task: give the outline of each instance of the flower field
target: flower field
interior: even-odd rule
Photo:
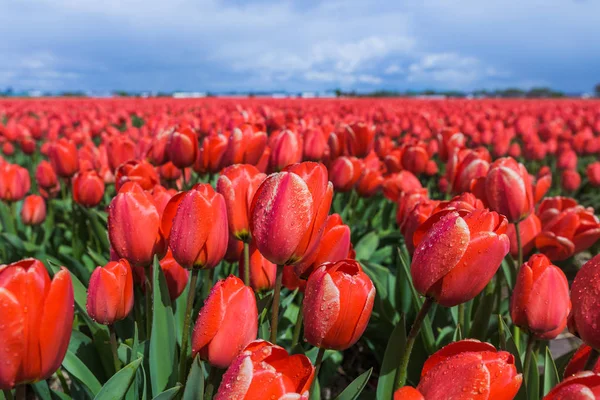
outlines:
[[[0,399],[112,399],[230,399],[525,400],[600,399],[600,182],[600,100],[274,99],[269,98],[137,99],[40,98],[0,100]]]

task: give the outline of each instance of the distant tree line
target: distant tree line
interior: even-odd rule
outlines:
[[[545,87],[538,87],[525,90],[518,88],[511,88],[491,90],[477,90],[470,92],[466,92],[454,90],[444,91],[428,89],[421,91],[410,90],[406,91],[378,90],[371,92],[343,91],[338,88],[334,91],[337,97],[405,97],[428,96],[443,96],[453,98],[462,98],[471,95],[478,97],[515,98],[557,98],[568,97],[564,92],[558,91]],[[596,86],[596,93],[600,98],[600,85]]]

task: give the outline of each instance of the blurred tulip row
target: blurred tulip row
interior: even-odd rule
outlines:
[[[600,102],[576,100],[537,101],[314,100],[230,99],[181,100],[19,99],[0,102],[0,399],[217,399],[538,400],[600,398],[600,221],[594,209],[600,201]]]

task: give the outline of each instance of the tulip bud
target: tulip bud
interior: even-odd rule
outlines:
[[[45,220],[46,216],[46,205],[44,200],[41,196],[37,195],[28,195],[24,200],[22,206],[21,212],[21,216],[22,222],[26,225],[39,225]]]
[[[531,180],[527,171],[523,165],[518,163],[514,159],[506,157],[496,160],[491,166],[488,174],[485,180],[485,193],[487,202],[491,209],[505,216],[510,223],[515,223],[520,221],[527,217],[533,209],[534,203]]]
[[[449,212],[431,226],[415,250],[411,266],[411,273],[415,289],[423,295],[434,298],[441,305],[451,307],[465,302],[477,296],[489,282],[499,268],[503,258],[508,253],[510,245],[506,232],[507,223],[505,218],[496,213],[485,210],[476,210],[470,213],[454,211]]]
[[[311,162],[305,162],[286,167],[282,172],[269,175],[257,190],[252,202],[250,214],[250,231],[258,249],[268,260],[278,265],[295,264],[300,262],[312,252],[318,245],[331,203],[333,194],[333,186],[327,179],[327,171],[324,165]]]
[[[267,136],[265,132],[255,131],[252,126],[245,125],[242,129],[236,128],[232,131],[227,143],[227,148],[223,157],[224,165],[245,164],[257,165],[267,146]]]
[[[193,165],[197,157],[198,151],[198,139],[196,133],[188,127],[184,127],[173,131],[169,136],[168,142],[166,146],[166,150],[170,160],[176,167],[181,169],[189,167]]]
[[[359,195],[366,198],[370,197],[374,195],[381,190],[384,180],[381,174],[378,170],[367,170],[362,176],[359,180],[356,185],[356,190]]]
[[[67,351],[72,329],[74,309],[74,296],[70,273],[63,267],[51,281],[46,269],[40,261],[33,259],[26,259],[15,263],[0,266],[0,324],[3,328],[0,332],[0,359],[2,363],[0,370],[0,389],[9,390],[18,385],[36,382],[47,379],[59,368]]]
[[[397,173],[392,174],[385,179],[383,183],[383,192],[385,197],[391,201],[396,202],[398,201],[402,192],[407,192],[422,188],[421,184],[417,177],[409,171],[404,170]]]
[[[111,325],[118,321],[125,319],[132,310],[134,302],[132,270],[128,261],[123,258],[117,262],[113,261],[102,267],[97,267],[92,274],[90,279],[86,307],[88,315],[96,322],[106,325]]]
[[[257,168],[251,165],[245,164],[237,164],[227,167],[222,171],[217,183],[217,191],[224,197],[227,209],[229,232],[239,240],[246,241],[250,238],[249,219],[249,212],[254,194],[267,175],[259,172]]]
[[[270,141],[270,146],[271,150],[269,166],[271,171],[279,171],[288,165],[300,162],[302,161],[302,141],[300,136],[296,133],[288,130],[285,130],[275,135],[271,136]]]
[[[327,349],[344,350],[356,343],[366,328],[372,311],[375,295],[375,288],[371,280],[363,271],[359,263],[354,260],[342,260],[335,263],[326,263],[312,273],[308,279],[302,310],[305,322],[304,333],[306,340],[311,344],[318,347]]]
[[[214,400],[247,399],[285,399],[287,394],[300,394],[307,397],[314,377],[314,368],[309,359],[303,354],[289,355],[285,349],[265,341],[257,340],[249,344],[233,361],[224,375],[220,386]]]
[[[535,239],[542,229],[540,219],[533,213],[519,223],[518,222],[521,241],[522,251],[524,257],[530,254],[534,247],[535,243]],[[515,224],[509,224],[506,231],[510,241],[510,253],[516,260],[519,252],[518,243],[516,235]]]
[[[272,263],[262,256],[254,244],[251,243],[249,251],[250,256],[249,258],[250,264],[249,269],[250,275],[249,279],[251,287],[257,292],[265,290],[274,289],[277,269],[276,264]],[[243,254],[239,257],[239,275],[245,282],[245,262]]]
[[[106,145],[108,164],[110,168],[113,172],[123,164],[131,160],[135,160],[135,144],[130,138],[118,135],[120,136],[115,136],[106,141]]]
[[[426,148],[423,143],[418,145],[412,145],[405,148],[402,153],[402,158],[401,160],[403,168],[411,172],[416,175],[419,175],[425,172],[428,165],[429,159],[429,155]]]
[[[93,207],[97,205],[101,202],[104,195],[104,191],[105,187],[104,182],[95,170],[80,171],[74,178],[72,187],[73,193],[73,198],[75,202],[85,207]]]
[[[600,374],[585,371],[572,376],[557,384],[543,399],[546,400],[586,400],[597,399],[600,394]]]
[[[575,170],[564,170],[561,174],[561,185],[562,189],[566,192],[573,192],[578,189],[581,184],[581,177],[579,173]]]
[[[423,396],[418,390],[414,388],[409,386],[405,386],[400,388],[394,392],[393,400],[426,400]]]
[[[569,330],[580,337],[584,343],[596,349],[600,349],[600,326],[597,321],[600,321],[600,298],[597,294],[600,290],[600,254],[596,256],[583,265],[576,275],[571,288],[571,292],[572,310],[569,316]]]
[[[229,235],[228,230],[227,212],[225,201],[222,195],[215,192],[209,184],[197,184],[191,190],[177,195],[172,198],[166,208],[163,217],[163,232],[169,236],[169,243],[175,260],[185,268],[191,268],[210,269],[215,267],[223,258],[227,249]],[[176,207],[174,218],[168,210]],[[169,219],[172,219],[171,227],[167,227]]]
[[[5,163],[0,166],[0,199],[7,202],[15,202],[23,199],[30,188],[30,177],[27,169],[16,164]]]
[[[344,192],[351,191],[361,177],[363,173],[363,167],[361,161],[354,157],[349,157],[343,156],[338,158],[334,161],[329,169],[329,173],[330,179],[336,191]]]
[[[356,122],[346,126],[345,135],[345,146],[348,153],[350,155],[358,157],[363,157],[367,156],[374,146],[375,130],[375,126],[360,122]]]
[[[588,180],[592,186],[596,187],[600,187],[600,161],[595,161],[597,162],[591,163],[589,164],[586,169],[586,173]]]
[[[121,189],[111,202],[108,211],[108,234],[111,245],[118,256],[127,260],[134,266],[149,266],[152,262],[154,255],[162,253],[165,245],[160,229],[160,217],[151,197],[137,183],[128,182]]]
[[[230,276],[220,281],[213,287],[200,312],[194,328],[192,342],[192,351],[194,356],[199,352],[201,358],[208,361],[212,366],[220,368],[227,368],[238,354],[252,341],[256,339],[258,328],[258,313],[254,292],[235,276]]]
[[[194,170],[200,174],[218,172],[221,168],[223,158],[227,149],[228,140],[227,136],[220,134],[211,134],[203,139],[202,145],[198,152],[198,156],[194,164]]]
[[[292,291],[298,289],[302,293],[306,292],[305,291],[307,281],[304,279],[298,278],[298,276],[296,275],[294,266],[288,265],[283,267],[282,282],[283,286]]]
[[[79,166],[77,150],[75,144],[65,138],[61,138],[56,142],[51,145],[49,152],[49,158],[55,172],[62,177],[68,178],[75,174],[78,170]]]
[[[303,159],[306,161],[321,161],[323,158],[327,149],[327,138],[321,129],[309,129],[304,133],[304,137],[303,142],[304,142],[303,151]]]
[[[38,185],[40,187],[47,190],[53,188],[58,184],[58,180],[55,172],[51,165],[48,161],[42,160],[38,165],[36,169],[35,178]]]
[[[538,339],[549,340],[553,339],[564,330],[567,324],[567,317],[571,309],[571,302],[569,298],[569,288],[567,278],[559,268],[551,264],[550,260],[542,254],[534,254],[519,270],[515,287],[511,299],[511,317],[515,325],[528,330]]]
[[[135,182],[140,185],[143,190],[150,190],[160,182],[156,169],[149,163],[145,161],[132,160],[127,162],[126,162],[119,166],[116,172],[115,185],[117,192],[126,182]]]

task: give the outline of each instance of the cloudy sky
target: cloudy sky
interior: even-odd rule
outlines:
[[[546,86],[568,91],[590,91],[600,80],[600,0],[336,0],[332,1],[300,0],[0,0],[0,88],[10,86],[16,89],[112,91],[116,89],[166,91],[174,90],[225,91],[269,90],[386,89],[462,89]]]

